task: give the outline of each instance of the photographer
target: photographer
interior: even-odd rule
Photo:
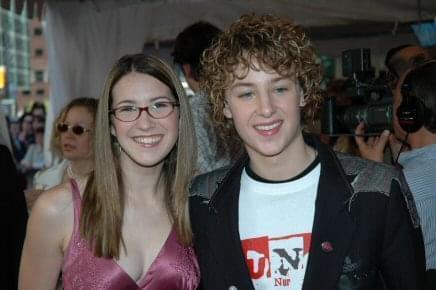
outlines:
[[[385,145],[389,142],[393,157],[403,168],[404,174],[413,194],[421,221],[425,245],[427,276],[427,289],[436,289],[436,219],[435,215],[436,201],[436,182],[434,176],[436,169],[436,60],[431,60],[407,72],[401,76],[394,91],[393,104],[394,111],[393,122],[393,135],[386,131],[379,137],[366,140],[358,135],[364,135],[363,123],[356,128],[356,140],[362,156],[368,159],[381,162]],[[402,151],[407,147],[408,151]]]
[[[331,137],[335,137],[354,136],[356,126],[362,121],[366,126],[366,135],[377,136],[384,130],[392,127],[392,91],[386,80],[386,75],[380,74],[376,79],[374,69],[371,65],[370,49],[366,48],[347,50],[342,52],[342,68],[345,79],[340,90],[336,92],[327,92],[328,96],[323,106],[321,118],[321,129],[322,133]],[[340,101],[346,96],[347,102]]]
[[[391,48],[387,53],[385,59],[385,65],[388,70],[388,82],[394,94],[399,81],[399,78],[412,68],[431,59],[429,52],[425,48],[415,45],[407,44]],[[383,161],[383,151],[388,140],[390,145],[392,156],[394,158],[398,157],[399,149],[400,151],[401,143],[385,129],[379,137],[370,138],[365,142],[363,142],[363,138],[357,138],[356,140],[359,145],[359,149],[362,156],[368,159],[381,162]],[[362,133],[364,129],[364,124],[359,124],[356,132]]]
[[[391,85],[394,90],[399,78],[403,74],[409,69],[427,60],[431,59],[430,55],[428,50],[420,46],[408,44],[391,48],[386,54],[385,61],[385,65],[388,70],[388,79]]]

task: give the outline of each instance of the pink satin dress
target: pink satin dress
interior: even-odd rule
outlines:
[[[112,259],[107,259],[99,257],[95,257],[89,248],[87,242],[81,237],[79,227],[80,223],[81,197],[77,185],[73,179],[71,182],[73,195],[74,217],[74,227],[72,236],[65,254],[62,269],[62,278],[64,290],[101,290],[105,289],[116,290],[152,290],[161,289],[170,290],[174,289],[183,290],[192,290],[196,289],[200,281],[200,275],[198,263],[192,247],[185,247],[180,244],[177,233],[174,227],[172,229],[168,237],[160,251],[147,272],[137,281],[132,278]]]

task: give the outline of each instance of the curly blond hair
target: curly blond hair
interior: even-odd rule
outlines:
[[[248,14],[242,16],[217,38],[211,46],[203,53],[202,62],[202,70],[200,76],[200,89],[208,94],[211,105],[211,118],[223,138],[233,137],[237,136],[234,128],[231,124],[231,120],[225,118],[223,112],[226,91],[232,84],[236,78],[240,79],[248,74],[249,69],[259,69],[253,65],[254,60],[259,63],[260,69],[274,71],[283,76],[296,78],[303,92],[306,104],[301,113],[306,121],[312,121],[316,119],[317,113],[323,100],[320,87],[321,77],[321,69],[314,50],[302,27],[291,22],[271,15],[262,15]],[[236,75],[235,70],[240,66],[245,71],[245,75]]]

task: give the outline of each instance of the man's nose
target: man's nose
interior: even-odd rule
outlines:
[[[257,110],[258,114],[263,116],[266,117],[272,117],[270,116],[274,113],[275,109],[274,103],[269,93],[264,93],[258,97],[258,106]]]

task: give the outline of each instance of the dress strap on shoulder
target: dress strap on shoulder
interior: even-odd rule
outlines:
[[[79,188],[77,183],[74,179],[70,179],[70,183],[71,185],[73,202],[74,212],[74,232],[76,232],[79,228],[80,223],[81,207],[81,203],[82,201]]]
[[[81,200],[81,197],[79,187],[75,179],[72,178],[69,180],[71,185],[72,189],[73,198],[76,199]]]

